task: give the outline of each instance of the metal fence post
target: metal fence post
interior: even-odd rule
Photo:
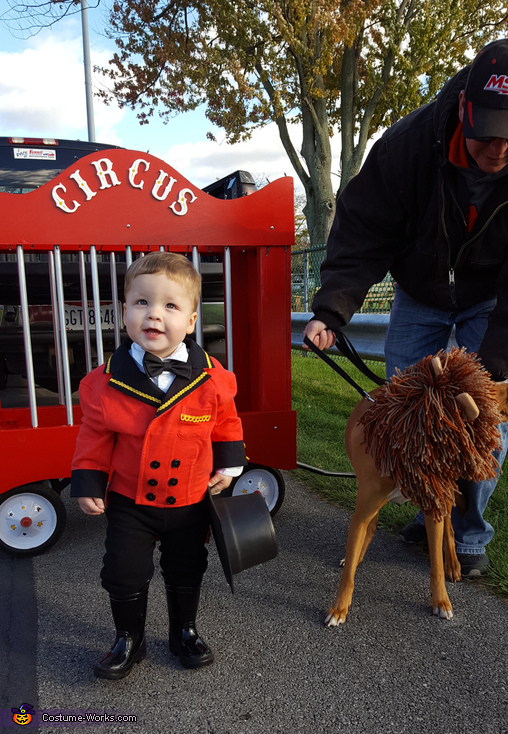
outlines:
[[[308,251],[304,253],[303,264],[303,298],[304,310],[306,313],[309,309],[308,300],[309,302],[308,293],[309,292],[308,285]]]

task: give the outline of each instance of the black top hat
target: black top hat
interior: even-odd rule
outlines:
[[[487,45],[478,53],[471,66],[465,89],[465,104],[463,120],[464,137],[469,138],[500,137],[508,139],[508,39],[501,39]]]
[[[274,527],[266,502],[262,495],[256,492],[243,495],[226,497],[214,496],[208,490],[208,501],[212,530],[225,576],[233,592],[233,575],[253,566],[263,563],[276,557],[278,550]]]

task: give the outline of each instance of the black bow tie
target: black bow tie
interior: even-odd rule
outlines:
[[[191,375],[192,368],[190,362],[183,362],[179,360],[170,359],[162,360],[158,357],[146,351],[143,360],[143,364],[146,374],[150,377],[156,377],[165,371],[172,372],[172,373],[189,379]]]

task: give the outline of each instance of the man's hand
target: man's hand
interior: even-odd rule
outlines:
[[[303,336],[307,336],[309,340],[313,342],[317,347],[323,350],[331,348],[335,343],[336,338],[334,332],[330,329],[328,329],[326,324],[319,320],[312,320],[307,324],[303,333]],[[309,349],[304,343],[304,349]]]
[[[85,514],[95,516],[100,515],[104,513],[105,509],[104,501],[100,498],[90,497],[78,497],[78,503],[81,509]]]
[[[212,495],[219,494],[231,484],[233,477],[229,476],[216,472],[214,476],[210,480],[208,483]]]

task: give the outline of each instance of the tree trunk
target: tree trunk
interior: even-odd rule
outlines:
[[[313,184],[310,189],[306,189],[306,204],[302,211],[306,218],[309,235],[310,246],[326,245],[335,210],[335,201],[331,184],[330,178],[323,173],[321,176],[321,182],[317,181],[315,185]],[[318,177],[314,175],[314,180]]]
[[[335,211],[335,201],[331,179],[331,163],[332,159],[326,103],[324,99],[315,99],[310,101],[306,100],[302,110],[303,136],[301,153],[307,165],[307,169],[310,173],[306,180],[302,182],[305,188],[307,203],[303,210],[307,220],[311,246],[326,244]]]
[[[384,59],[380,82],[371,98],[365,106],[363,113],[359,118],[355,104],[358,82],[357,74],[359,50],[361,46],[361,35],[358,35],[352,45],[344,48],[341,71],[341,181],[338,194],[340,195],[348,183],[359,171],[365,155],[367,145],[371,137],[370,128],[378,102],[389,81],[394,61],[394,53],[390,50]],[[359,121],[358,137],[355,144],[355,120]]]
[[[301,155],[305,161],[307,169],[303,166],[300,157],[294,147],[288,132],[286,119],[282,115],[276,118],[280,139],[297,175],[304,187],[307,203],[303,210],[307,223],[311,246],[326,244],[335,211],[335,200],[331,178],[331,164],[332,160],[326,102],[325,98],[316,100],[304,100],[302,114],[303,131]],[[263,84],[270,97],[273,95],[273,88],[265,76]],[[258,72],[262,72],[261,67],[257,67]]]
[[[355,108],[356,72],[357,64],[355,44],[344,48],[341,71],[341,181],[339,191],[339,195],[359,169],[355,147]]]

